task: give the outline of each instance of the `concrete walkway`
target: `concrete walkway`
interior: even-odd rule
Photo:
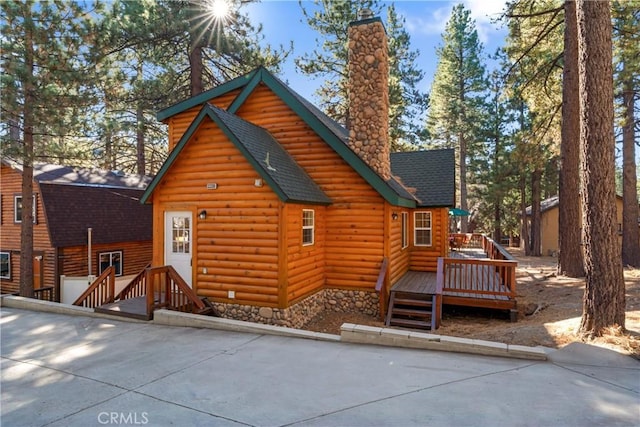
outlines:
[[[1,309],[1,426],[98,426],[102,425],[203,426],[576,426],[640,426],[640,362],[608,350],[576,343],[550,354],[547,362],[313,340],[249,333],[134,323],[102,318],[45,313],[5,307]]]

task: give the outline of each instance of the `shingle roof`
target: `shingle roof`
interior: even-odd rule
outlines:
[[[141,205],[139,199],[143,193],[142,189],[121,188],[100,186],[68,185],[40,182],[39,187],[52,243],[54,247],[87,245],[87,229],[92,227],[92,243],[101,244],[135,241],[152,241],[152,205]]]
[[[215,88],[159,112],[157,116],[160,121],[187,110],[203,103],[207,100],[231,91],[242,88],[241,92],[228,108],[228,112],[235,114],[259,83],[263,83],[277,95],[342,158],[387,201],[394,205],[412,207],[416,206],[416,199],[404,186],[393,177],[389,180],[384,180],[347,146],[348,134],[347,130],[293,90],[263,67],[258,67],[254,71],[225,83]],[[151,184],[143,200],[147,200],[155,185]],[[162,175],[162,170],[158,175]]]
[[[150,176],[132,174],[128,174],[118,171],[111,171],[93,168],[92,169],[53,164],[45,163],[34,163],[33,167],[34,171],[34,179],[40,183],[50,183],[94,186],[145,189],[151,180]],[[22,165],[3,157],[2,162],[16,170],[22,172]]]
[[[455,158],[453,149],[436,150],[391,153],[391,165],[392,173],[400,178],[405,186],[415,189],[415,194],[419,200],[418,207],[451,207],[455,205]]]
[[[210,109],[212,114],[218,117],[228,129],[227,136],[230,132],[233,136],[233,142],[241,146],[247,151],[243,154],[251,156],[252,163],[264,179],[271,181],[270,185],[277,187],[276,192],[284,195],[282,201],[325,204],[330,204],[331,200],[292,157],[275,139],[268,131],[221,109],[208,104],[204,108]]]
[[[331,200],[275,139],[267,130],[244,120],[237,116],[209,104],[205,104],[175,147],[157,175],[149,186],[142,199],[143,203],[147,201],[155,188],[205,118],[210,118],[218,125],[233,144],[240,150],[247,160],[274,191],[282,201],[315,204],[330,204]]]

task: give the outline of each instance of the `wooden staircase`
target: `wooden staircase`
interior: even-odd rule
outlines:
[[[438,301],[436,295],[391,291],[385,324],[388,326],[398,326],[408,328],[434,330],[437,328],[437,319]]]

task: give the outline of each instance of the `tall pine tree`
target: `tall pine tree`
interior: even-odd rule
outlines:
[[[427,121],[427,128],[431,137],[437,144],[447,147],[455,147],[457,151],[460,204],[461,209],[468,210],[467,171],[468,157],[473,154],[474,146],[478,141],[481,112],[487,86],[483,61],[483,48],[478,39],[475,23],[471,18],[470,13],[461,3],[453,8],[452,13],[442,37],[444,44],[437,49],[438,64],[430,96],[430,108]],[[463,217],[461,223],[461,232],[467,232],[467,217]]]
[[[22,207],[20,263],[20,292],[22,296],[32,297],[34,292],[33,269],[33,167],[36,153],[44,153],[43,147],[64,139],[75,127],[77,115],[92,98],[90,72],[94,68],[86,45],[90,43],[95,30],[91,17],[98,9],[89,13],[76,2],[58,0],[46,2],[22,1],[7,1],[0,3],[2,14],[2,75],[0,91],[2,95],[2,125],[8,130],[3,141],[3,149],[22,165]]]

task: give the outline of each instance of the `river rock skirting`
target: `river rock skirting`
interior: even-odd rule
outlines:
[[[378,316],[379,301],[377,293],[373,292],[361,291],[327,289],[316,293],[284,309],[246,305],[221,303],[213,303],[221,317],[232,319],[293,328],[301,328],[309,321],[324,310],[337,312],[352,313],[360,313],[373,316]]]

